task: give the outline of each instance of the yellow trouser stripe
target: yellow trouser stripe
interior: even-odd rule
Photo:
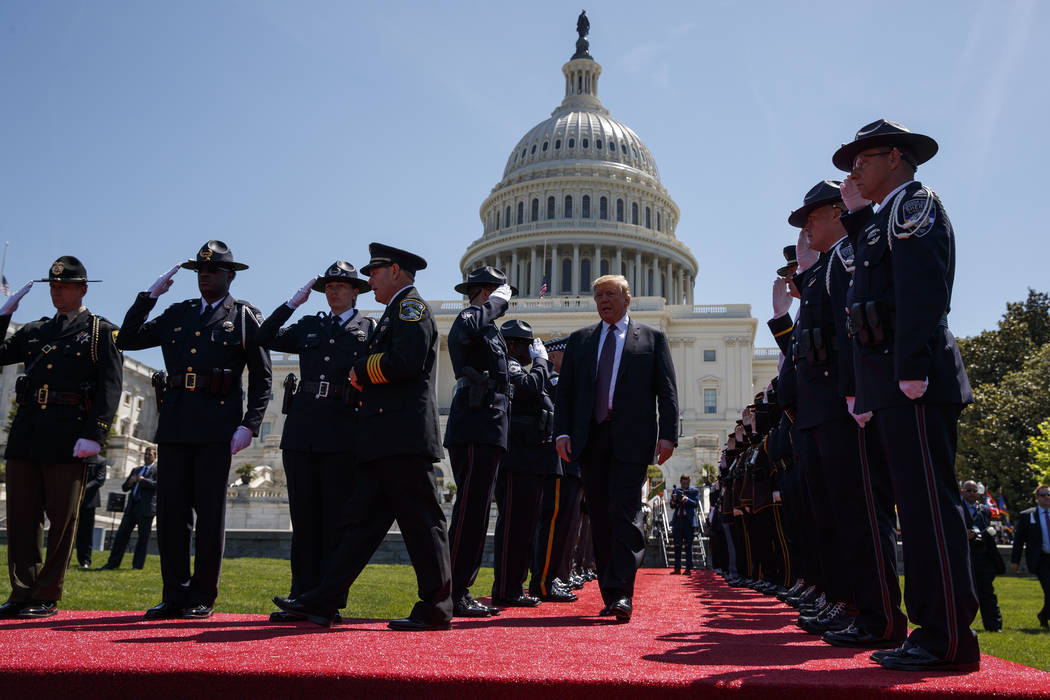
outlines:
[[[555,504],[554,511],[550,521],[548,538],[545,559],[541,581],[541,589],[544,595],[548,595],[547,587],[546,583],[550,567],[554,535],[560,502],[560,490],[562,479],[557,477],[554,498]]]

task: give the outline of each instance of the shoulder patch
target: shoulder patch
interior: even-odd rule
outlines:
[[[923,189],[919,191],[916,196],[905,202],[902,207],[902,215],[903,221],[899,223],[899,228],[905,231],[911,231],[913,236],[922,237],[932,229],[936,221],[937,207],[932,205],[932,201]],[[896,234],[899,239],[909,234]]]
[[[117,330],[112,330],[111,332],[112,342],[116,345],[117,341],[119,333],[119,329]]]
[[[406,321],[416,322],[420,320],[427,308],[425,304],[421,301],[416,299],[406,299],[401,302],[399,312],[399,319]]]

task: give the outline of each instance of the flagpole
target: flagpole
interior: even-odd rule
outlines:
[[[4,251],[3,254],[2,261],[0,261],[0,278],[2,278],[4,274],[6,266],[6,258],[8,250],[9,241],[5,241]]]

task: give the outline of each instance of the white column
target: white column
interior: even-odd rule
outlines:
[[[687,297],[689,306],[694,304],[694,290],[695,278],[691,275],[686,275],[687,289]]]
[[[520,282],[520,276],[518,266],[518,258],[517,249],[513,249],[512,254],[511,271],[508,275],[508,279],[512,285],[518,288],[520,294],[522,285]]]
[[[640,296],[645,296],[644,281],[643,279],[641,250],[636,250],[635,256],[634,275],[635,281],[632,287],[637,290],[636,293]]]
[[[530,249],[531,262],[530,271],[530,282],[528,296],[536,296],[538,293],[540,282],[539,272],[537,268],[537,247],[533,245]]]
[[[670,260],[667,262],[665,275],[666,279],[667,289],[664,294],[670,304],[676,304],[680,303],[680,300],[676,299],[674,293],[674,287],[675,287],[672,269],[672,263]]]
[[[685,284],[685,273],[683,267],[679,267],[677,284],[678,288],[678,297],[679,303],[686,303]]]
[[[662,283],[660,277],[659,263],[657,258],[654,254],[651,265],[652,265],[653,279],[653,296],[662,296],[663,294]]]
[[[569,291],[574,293],[581,289],[582,286],[580,278],[580,248],[578,243],[574,243],[573,248],[572,286],[571,290]]]
[[[595,278],[601,276],[601,245],[594,245],[594,253],[592,261],[592,267],[591,272],[592,280],[587,280],[588,284]]]
[[[611,270],[612,274],[620,275],[622,267],[622,247],[617,245],[615,255],[615,269]]]
[[[551,269],[552,271],[550,285],[550,292],[552,296],[560,293],[560,263],[558,259],[558,250],[557,245],[551,245]]]

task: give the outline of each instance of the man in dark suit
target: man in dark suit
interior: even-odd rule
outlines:
[[[434,465],[442,456],[433,383],[439,337],[431,311],[414,286],[415,272],[426,268],[426,261],[418,255],[377,242],[369,245],[371,260],[360,272],[368,276],[377,301],[387,306],[369,343],[367,356],[354,363],[349,379],[358,392],[358,427],[354,444],[357,461],[356,484],[345,511],[340,541],[320,584],[296,598],[274,597],[274,603],[283,610],[323,626],[330,626],[346,591],[361,573],[393,523],[397,521],[416,574],[419,600],[407,618],[390,621],[389,628],[402,631],[449,630],[452,616],[451,571],[446,521],[438,501]]]
[[[48,278],[50,293],[56,315],[27,323],[6,339],[12,314],[33,283],[28,283],[0,306],[0,344],[0,366],[23,363],[26,373],[16,381],[17,411],[10,426],[6,450],[8,561],[11,590],[9,599],[0,606],[0,618],[47,618],[57,613],[57,603],[62,597],[64,579],[74,545],[77,517],[86,475],[84,459],[98,453],[106,440],[120,396],[122,381],[122,358],[115,344],[116,326],[82,306],[89,280],[84,265],[74,256],[61,256],[52,264]],[[43,551],[45,515],[49,524],[47,556]]]
[[[631,320],[628,313],[631,296],[628,281],[621,275],[605,275],[594,281],[594,297],[601,322],[572,333],[568,342],[560,376],[555,415],[556,448],[563,460],[580,461],[590,515],[600,588],[605,606],[600,613],[626,623],[631,618],[635,576],[644,554],[645,540],[642,524],[641,493],[649,464],[655,459],[659,465],[669,459],[677,443],[678,406],[675,374],[665,333]]]
[[[685,574],[690,575],[693,567],[693,554],[692,550],[695,531],[699,526],[697,514],[697,508],[699,501],[699,490],[690,486],[691,479],[689,475],[683,474],[680,478],[680,486],[673,489],[670,500],[670,505],[673,511],[671,519],[671,525],[674,548],[674,567],[673,574],[682,574],[681,566],[682,548],[685,547]]]
[[[91,565],[94,526],[95,522],[95,509],[101,505],[99,490],[104,483],[107,475],[107,463],[96,454],[86,460],[87,476],[84,486],[84,493],[81,503],[76,532],[76,553],[79,566],[83,569],[89,569]]]
[[[961,494],[964,504],[964,517],[968,532],[975,583],[983,625],[986,631],[997,632],[1002,630],[1002,617],[994,587],[994,577],[1005,572],[1005,568],[994,539],[995,531],[991,524],[991,514],[987,504],[981,502],[981,494],[977,483],[971,480],[963,482]]]
[[[111,570],[119,567],[133,531],[137,528],[138,536],[132,562],[134,569],[143,569],[146,557],[156,510],[156,494],[157,478],[156,451],[151,447],[147,447],[144,454],[145,464],[133,470],[122,485],[122,491],[130,493],[121,521],[113,541],[111,552],[107,562],[101,569]]]
[[[1042,588],[1044,597],[1043,606],[1037,616],[1040,626],[1046,630],[1050,625],[1050,485],[1040,484],[1035,491],[1037,506],[1021,512],[1015,523],[1015,536],[1011,558],[1011,568],[1014,574],[1018,574],[1023,550],[1028,571],[1036,575]]]
[[[226,243],[213,239],[202,246],[194,259],[173,267],[137,298],[125,316],[118,342],[122,349],[162,348],[167,374],[156,438],[165,459],[165,469],[159,473],[157,497],[159,546],[163,584],[162,602],[146,612],[145,619],[210,618],[217,595],[225,540],[226,494],[232,455],[247,447],[258,432],[270,395],[272,377],[269,352],[257,342],[263,315],[250,303],[233,298],[228,292],[237,272],[248,268],[236,260]],[[201,297],[172,304],[153,320],[146,319],[180,267],[195,271]],[[195,530],[195,564],[191,573],[190,539]],[[246,367],[249,374],[245,405],[241,379]]]

